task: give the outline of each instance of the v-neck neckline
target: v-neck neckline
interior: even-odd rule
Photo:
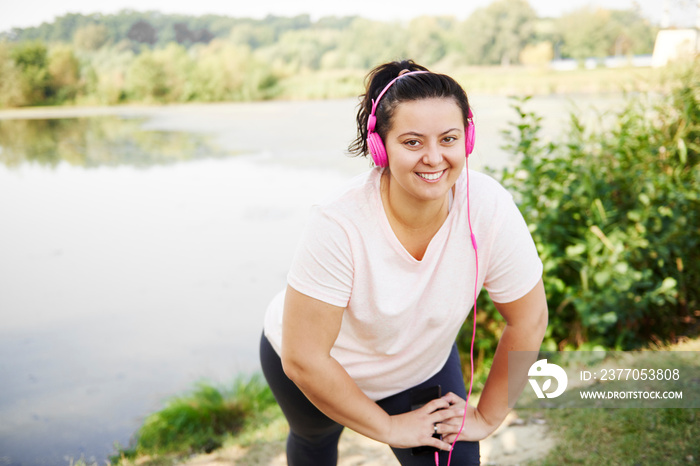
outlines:
[[[458,205],[456,193],[459,179],[450,191],[451,195],[448,214],[438,229],[429,241],[422,258],[419,260],[410,253],[399,239],[391,224],[387,210],[382,199],[381,187],[382,177],[385,169],[378,171],[375,183],[375,200],[378,210],[382,226],[390,242],[396,251],[406,259],[413,263],[418,264],[422,263],[431,256],[431,252],[435,247],[435,243],[441,239],[446,233],[453,218]]]

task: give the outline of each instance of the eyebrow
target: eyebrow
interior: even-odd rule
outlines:
[[[401,138],[407,136],[413,136],[422,137],[426,136],[424,134],[413,131],[408,131],[410,132],[402,133],[396,137]],[[461,129],[459,128],[451,128],[439,134],[439,136],[442,136],[447,134],[453,131],[458,131]]]

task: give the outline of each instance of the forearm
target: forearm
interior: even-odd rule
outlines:
[[[533,351],[532,364],[536,359],[536,353],[539,349],[542,342],[546,325],[519,328],[515,326],[507,325],[498,344],[490,371],[479,401],[477,409],[487,422],[492,425],[499,425],[509,412],[509,376],[519,379],[510,381],[512,387],[517,387],[510,395],[515,396],[519,395],[526,382],[528,367],[519,367],[509,374],[508,351]]]
[[[365,395],[343,367],[330,354],[339,333],[344,310],[304,295],[288,286],[285,307],[281,357],[284,371],[314,405],[333,420],[366,436],[398,448],[406,448],[419,445],[426,445],[448,450],[451,445],[432,437],[434,425],[448,418],[450,414],[442,410],[449,407],[448,401],[440,399],[433,400],[420,409],[407,413],[391,416]]]
[[[390,443],[391,420],[389,415],[374,402],[365,395],[340,364],[330,356],[320,356],[316,358],[310,358],[300,361],[285,361],[284,369],[287,374],[318,409],[335,421],[363,435],[384,443]]]
[[[536,286],[523,297],[511,303],[495,303],[498,310],[504,317],[507,323],[496,350],[488,378],[478,404],[477,410],[487,423],[497,427],[503,420],[509,411],[509,376],[510,379],[511,396],[518,397],[526,382],[529,366],[534,363],[545,333],[548,321],[548,313],[545,290],[541,279]],[[533,351],[531,364],[519,360],[517,365],[513,364],[509,373],[508,355],[509,351]]]

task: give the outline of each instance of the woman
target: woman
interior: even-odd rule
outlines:
[[[411,61],[389,62],[372,70],[357,114],[358,135],[350,151],[373,157],[376,167],[356,178],[325,203],[315,206],[289,273],[287,289],[273,300],[267,311],[261,347],[262,370],[289,423],[287,455],[289,465],[336,465],[337,445],[344,426],[390,446],[401,465],[448,464],[448,458],[456,465],[479,464],[479,441],[493,432],[508,414],[507,357],[508,350],[538,350],[547,325],[547,309],[541,276],[542,266],[529,232],[511,197],[494,179],[464,169],[473,144],[473,127],[468,99],[462,88],[449,76],[433,73]],[[469,406],[455,339],[483,285],[507,322],[477,407]],[[444,394],[412,411],[411,395],[415,390],[440,385]],[[440,450],[439,456],[413,454],[420,445]]]

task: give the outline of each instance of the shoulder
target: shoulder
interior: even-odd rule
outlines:
[[[504,241],[511,241],[506,237],[500,237],[497,233],[503,231],[511,231],[514,225],[522,224],[524,219],[512,193],[506,189],[503,185],[491,176],[479,172],[469,171],[468,195],[467,191],[467,179],[466,172],[461,176],[459,194],[461,203],[459,207],[463,221],[471,221],[473,228],[482,238],[487,237],[494,241],[497,237]],[[524,232],[530,233],[525,228]]]
[[[353,177],[330,192],[325,194],[319,201],[313,205],[314,210],[322,212],[328,215],[353,215],[357,209],[362,209],[367,207],[375,197],[378,192],[379,178],[381,175],[381,170],[376,168]]]
[[[313,231],[318,232],[317,240],[325,241],[324,236],[333,237],[340,235],[352,236],[358,229],[375,219],[376,205],[378,197],[380,170],[374,169],[353,177],[330,192],[325,194],[320,200],[312,205],[309,214],[306,227],[307,233]]]
[[[491,176],[484,173],[472,170],[464,170],[458,179],[457,188],[457,193],[462,199],[466,199],[468,195],[471,201],[477,201],[481,203],[491,204],[496,203],[513,203],[513,196],[503,185]]]

